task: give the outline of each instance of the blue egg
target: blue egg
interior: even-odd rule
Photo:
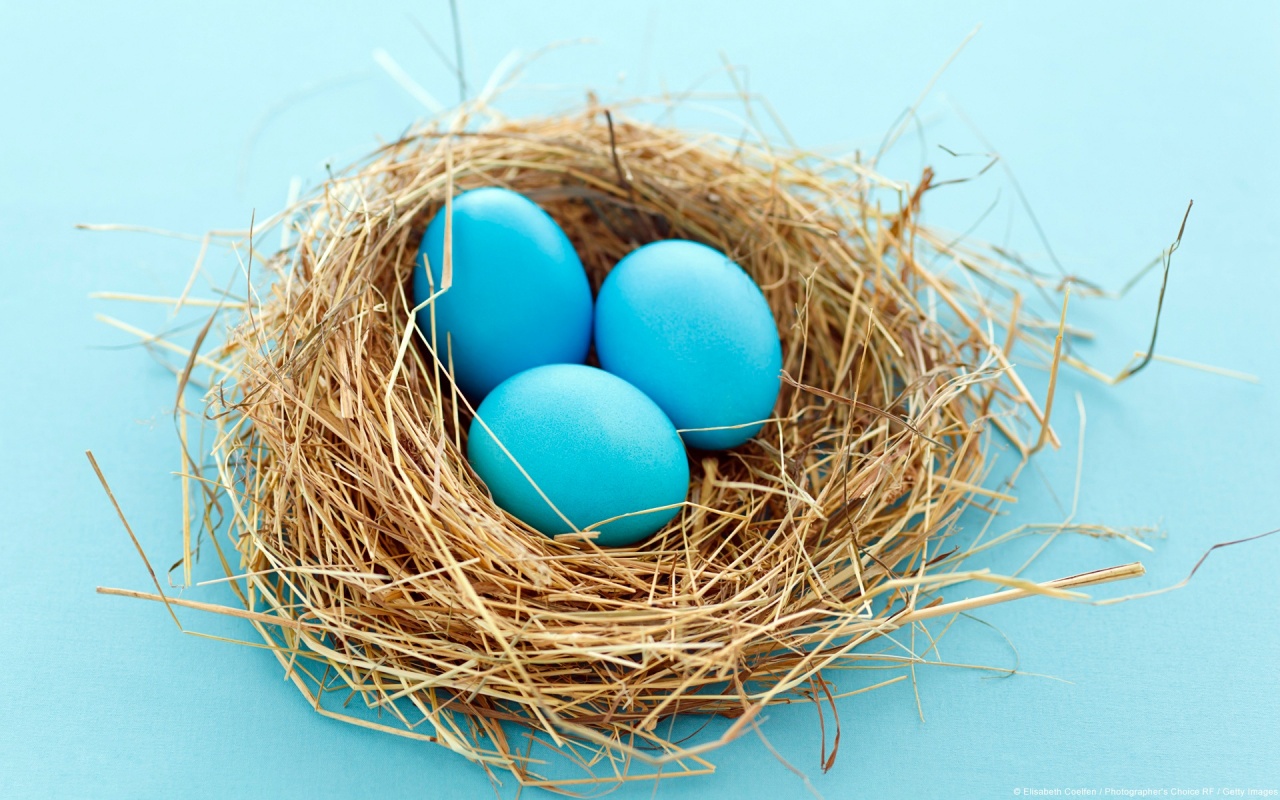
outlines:
[[[585,271],[567,236],[547,213],[526,197],[501,188],[482,188],[463,193],[452,201],[452,286],[434,301],[434,332],[431,305],[420,309],[416,322],[447,367],[451,363],[458,388],[475,404],[503,380],[529,368],[552,363],[580,363],[585,360],[591,337],[592,299]],[[420,245],[414,277],[414,304],[421,304],[442,286],[446,213],[443,207],[430,223]]]
[[[689,470],[684,446],[673,424],[646,395],[620,378],[593,367],[564,364],[538,367],[518,374],[495,388],[479,407],[470,427],[467,449],[468,459],[501,508],[549,537],[581,529],[627,514],[631,514],[598,527],[598,545],[623,546],[638,543],[661,528],[676,515],[688,492]]]
[[[771,310],[758,286],[737,264],[715,249],[691,241],[669,240],[644,245],[623,258],[606,278],[596,302],[595,344],[602,367],[636,386],[656,402],[680,430],[688,446],[711,450],[726,449],[751,439],[771,415],[780,389],[782,358],[778,331]]]

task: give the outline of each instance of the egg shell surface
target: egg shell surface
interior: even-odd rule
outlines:
[[[499,385],[487,396],[470,425],[467,452],[469,461],[500,507],[547,536],[571,532],[625,514],[635,514],[600,525],[597,543],[605,547],[634,545],[660,529],[678,513],[688,491],[689,471],[685,448],[673,424],[646,395],[617,376],[583,365],[548,365],[522,372]],[[547,503],[548,498],[568,521]]]
[[[781,347],[775,319],[759,287],[743,269],[718,250],[692,241],[664,240],[640,247],[623,258],[606,277],[597,299],[594,325],[596,349],[602,366],[642,390],[664,410],[690,446],[710,450],[728,449],[752,438],[771,415],[780,389]]]
[[[459,389],[474,404],[504,380],[526,369],[550,363],[582,363],[589,348],[592,324],[592,298],[586,274],[572,244],[557,223],[536,204],[520,194],[501,188],[480,188],[463,193],[452,200],[452,285],[418,313],[417,324],[446,366],[450,363]],[[415,305],[421,304],[443,285],[446,214],[443,206],[428,226],[418,252],[413,284]]]

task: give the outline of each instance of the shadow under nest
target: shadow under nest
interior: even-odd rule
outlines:
[[[960,582],[964,552],[941,544],[962,512],[1002,494],[984,489],[986,437],[996,426],[1025,454],[1015,422],[1026,411],[1038,433],[1043,416],[1007,361],[1010,342],[995,341],[974,281],[1013,297],[1013,270],[915,224],[930,173],[913,190],[879,178],[858,164],[631,122],[591,108],[581,114],[480,128],[426,128],[385,147],[276,219],[295,240],[261,264],[271,281],[209,358],[224,374],[206,409],[216,467],[203,519],[225,515],[237,556],[218,547],[224,569],[255,627],[317,710],[361,725],[437,742],[489,767],[511,770],[522,783],[562,788],[585,782],[706,772],[705,753],[738,735],[769,703],[835,699],[822,670],[859,663],[859,645],[904,626],[940,587]],[[689,502],[663,531],[632,549],[600,549],[582,534],[549,539],[501,512],[466,463],[464,437],[472,412],[448,380],[448,353],[435,354],[415,326],[409,283],[421,230],[448,196],[489,184],[526,194],[551,214],[573,241],[595,289],[615,262],[641,243],[687,237],[724,251],[758,281],[773,312],[784,344],[783,389],[772,418],[752,442],[721,454],[692,451]],[[680,712],[737,718],[723,735],[671,742],[658,723]],[[530,749],[535,739],[586,770],[589,777],[568,779],[544,773]]]

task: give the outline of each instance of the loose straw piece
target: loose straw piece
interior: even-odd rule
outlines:
[[[934,618],[967,612],[992,605],[1042,594],[1044,590],[1060,590],[1095,585],[1138,577],[1145,574],[1145,568],[1139,561],[1127,564],[1116,566],[1062,578],[1038,584],[1039,590],[1031,588],[1006,590],[978,596],[964,600],[938,604],[915,610],[900,616],[895,621],[901,624],[912,623]]]

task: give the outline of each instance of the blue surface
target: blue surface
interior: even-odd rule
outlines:
[[[0,793],[7,797],[481,797],[491,793],[485,774],[445,750],[330,722],[310,711],[267,652],[177,634],[161,607],[93,594],[96,585],[148,588],[147,577],[82,456],[93,448],[145,547],[163,567],[177,557],[180,513],[170,374],[92,315],[107,312],[153,330],[175,325],[164,310],[88,299],[99,289],[170,295],[180,291],[199,244],[138,234],[73,232],[74,222],[128,222],[193,233],[248,225],[251,210],[278,209],[295,174],[311,182],[402,130],[424,107],[374,65],[369,53],[380,46],[444,103],[454,100],[456,83],[409,20],[410,13],[442,43],[450,41],[444,2],[355,12],[333,4],[239,2],[217,7],[0,4],[0,264],[7,283],[0,295],[0,506],[0,651],[6,668],[0,686]],[[1211,543],[1277,527],[1280,436],[1279,200],[1280,10],[1275,4],[1113,3],[792,4],[768,20],[733,3],[586,3],[462,5],[471,91],[509,51],[589,35],[600,43],[559,49],[535,65],[504,106],[512,115],[572,106],[591,85],[604,97],[692,86],[729,93],[720,53],[749,69],[749,87],[769,97],[799,143],[870,152],[975,24],[985,25],[938,83],[884,168],[910,180],[927,158],[948,178],[975,174],[986,160],[945,154],[988,151],[966,118],[1004,155],[1064,267],[1114,289],[1171,239],[1189,197],[1197,201],[1168,288],[1159,352],[1261,375],[1260,386],[1161,364],[1114,390],[1064,373],[1055,418],[1066,444],[1023,475],[1019,502],[998,526],[1062,518],[1072,504],[1078,390],[1089,413],[1078,519],[1162,528],[1150,554],[1122,542],[1059,537],[1027,574],[1040,579],[1142,558],[1148,577],[1098,591],[1105,596],[1175,584]],[[981,672],[933,667],[916,670],[921,721],[909,681],[843,701],[840,760],[823,776],[813,708],[771,710],[762,732],[826,797],[1011,797],[1016,788],[1276,788],[1280,783],[1280,540],[1217,551],[1187,589],[1106,609],[1037,599],[985,611],[985,626],[962,620],[938,646],[947,660],[1012,665],[1011,642],[1026,675],[988,681]],[[1001,167],[976,181],[931,192],[925,220],[963,230],[999,199],[976,234],[1014,243],[1043,265],[1049,260]],[[716,776],[661,785],[656,797],[799,797],[806,788],[752,733],[718,753]],[[1099,334],[1077,352],[1115,369],[1146,343],[1156,286],[1149,278],[1122,302],[1074,302],[1071,320]],[[216,635],[253,638],[247,625],[183,613],[187,625]],[[1026,540],[986,563],[1013,570],[1040,541]],[[682,108],[672,121],[689,126],[703,117]],[[645,783],[614,796],[651,797]],[[222,600],[217,585],[188,596]]]
[[[657,531],[678,513],[688,491],[689,469],[684,445],[670,420],[648,396],[623,379],[597,368],[573,364],[554,364],[527,370],[500,384],[480,406],[470,426],[466,455],[501,507],[549,536],[590,528],[599,531],[598,544],[610,547],[636,544]]]
[[[713,450],[727,449],[752,439],[771,415],[779,392],[782,360],[777,324],[761,290],[741,268],[716,249],[698,243],[678,240],[653,242],[626,255],[609,274],[598,293],[594,328],[596,350],[602,367],[628,380],[649,395],[671,418],[689,446]]]
[[[444,292],[444,254],[446,216],[442,210],[433,217],[421,241],[414,279],[415,306],[420,306],[441,290],[434,303],[418,310],[418,323],[446,364],[450,364],[460,389],[476,405],[498,384],[521,371],[546,364],[584,362],[590,345],[593,302],[585,271],[569,239],[549,215],[528,198],[502,188],[487,187],[463,193],[452,200],[452,255],[450,287]]]

